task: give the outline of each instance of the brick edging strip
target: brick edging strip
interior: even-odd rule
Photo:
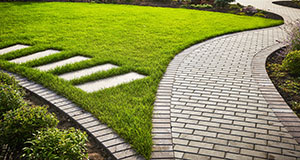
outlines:
[[[82,109],[73,103],[69,100],[44,87],[41,85],[26,79],[16,74],[8,72],[4,70],[0,69],[2,71],[7,73],[14,77],[18,80],[20,85],[28,91],[39,97],[43,99],[73,120],[83,129],[91,136],[96,140],[98,144],[102,146],[114,159],[130,160],[134,160],[138,159],[140,160],[144,160],[144,158],[136,153],[127,142],[126,142],[121,138],[110,128],[106,125],[102,123],[90,113]]]
[[[266,70],[266,61],[268,56],[277,50],[283,47],[281,44],[277,44],[267,48],[259,52],[253,57],[251,65],[252,73],[252,75],[257,83],[258,83],[259,89],[269,106],[282,124],[295,139],[300,145],[300,120],[290,107],[287,104],[275,87],[270,79]]]

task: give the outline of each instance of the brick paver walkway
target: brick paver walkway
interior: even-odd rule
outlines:
[[[284,116],[278,119],[278,115],[293,115],[290,109],[283,107],[287,106],[275,90],[269,90],[272,86],[268,78],[262,79],[258,76],[266,74],[263,65],[267,54],[271,53],[272,47],[278,49],[283,44],[278,44],[278,40],[282,41],[286,33],[279,27],[242,32],[223,36],[206,41],[190,48],[177,55],[170,64],[160,84],[153,114],[153,159],[207,159],[238,159],[242,160],[249,159],[300,159],[299,131],[300,121],[294,117],[293,124],[298,127],[287,127],[283,122]],[[272,4],[272,0],[237,0],[244,5],[250,5],[279,14],[284,17],[285,22],[294,21],[300,17],[300,10],[280,6]]]

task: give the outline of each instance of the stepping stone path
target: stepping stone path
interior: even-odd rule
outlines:
[[[10,62],[19,63],[23,63],[33,60],[48,56],[54,54],[58,53],[61,51],[53,50],[46,50],[44,51],[38,52],[30,55],[21,57],[16,59],[11,60]]]
[[[29,47],[28,45],[17,44],[15,45],[10,47],[4,48],[0,50],[0,55],[14,51],[22,49]]]
[[[118,66],[111,64],[102,64],[104,65],[100,65],[93,67],[89,68],[80,70],[78,71],[71,72],[63,74],[62,73],[59,77],[64,79],[66,80],[70,80],[78,78],[85,76],[101,71],[106,71],[114,68],[118,68]]]
[[[120,84],[127,83],[131,81],[144,78],[145,76],[134,72],[130,72],[130,73],[125,74],[112,77],[95,81],[94,82],[90,82],[83,84],[75,86],[87,92],[93,92],[102,89],[108,88],[119,85]]]
[[[92,92],[107,88],[113,87],[124,83],[128,83],[135,80],[144,78],[146,76],[133,72],[98,80],[92,82],[88,82],[75,86],[87,92]],[[94,73],[102,71],[106,71],[114,68],[118,68],[118,66],[111,64],[102,64],[104,65],[99,65],[92,67],[71,72],[59,75],[59,77],[66,80],[70,80],[90,75]],[[42,71],[48,71],[55,68],[65,66],[65,65],[83,61],[90,59],[86,57],[80,56],[75,56],[70,58],[51,63],[35,67],[36,68]],[[51,55],[56,54],[61,52],[57,50],[50,49],[35,53],[25,56],[14,59],[9,62],[11,62],[20,64],[25,63],[29,61],[39,59]],[[3,54],[29,47],[31,47],[27,45],[18,44],[13,46],[6,48],[0,50],[0,54]]]

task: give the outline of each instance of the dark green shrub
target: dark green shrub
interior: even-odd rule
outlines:
[[[24,147],[24,143],[27,139],[32,137],[33,133],[35,133],[39,130],[49,127],[54,127],[58,124],[58,120],[56,119],[55,115],[47,112],[47,108],[46,107],[36,106],[24,106],[20,108],[17,108],[19,109],[9,111],[3,115],[3,119],[0,122],[0,144],[7,144],[12,148],[17,150],[22,148]]]
[[[87,135],[79,130],[75,130],[73,127],[68,130],[60,130],[56,128],[49,128],[48,130],[44,130],[40,131],[34,135],[34,137],[27,141],[28,146],[23,149],[24,152],[23,157],[26,157],[28,159],[37,159],[70,160],[77,159],[75,160],[87,159],[87,151],[86,147]]]
[[[224,7],[229,5],[229,3],[236,1],[234,0],[215,0],[214,3],[215,6],[218,7],[224,8]]]
[[[14,77],[9,75],[10,74],[5,73],[1,71],[0,72],[0,83],[14,86],[19,86],[18,83]]]
[[[0,119],[2,119],[2,114],[10,110],[13,110],[25,105],[26,105],[25,101],[23,100],[24,92],[20,89],[16,89],[13,85],[9,85],[0,83]]]
[[[296,50],[298,51],[293,51],[287,54],[287,55],[283,61],[282,64],[283,68],[287,70],[289,73],[295,76],[296,76],[300,77],[300,50]]]

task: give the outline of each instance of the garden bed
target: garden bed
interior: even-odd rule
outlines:
[[[28,92],[27,93],[25,99],[29,105],[36,105],[43,106],[45,105],[49,106],[48,111],[51,113],[55,113],[56,116],[59,121],[57,128],[62,129],[67,129],[71,127],[78,129],[80,129],[80,126],[67,116],[56,108],[54,107],[50,104],[45,101],[41,98],[37,97],[35,94]],[[88,140],[87,145],[88,156],[89,160],[96,160],[113,159],[106,152],[99,144],[95,143],[96,141],[92,136],[88,136]]]
[[[284,6],[289,7],[296,8],[300,9],[300,0],[299,2],[289,1],[274,1],[276,2],[272,2],[272,3]]]
[[[268,74],[274,85],[286,102],[290,107],[297,115],[300,119],[300,77],[295,77],[291,76],[288,72],[281,69],[282,62],[286,55],[285,51],[285,47],[280,49],[274,52],[267,58],[266,67]]]

